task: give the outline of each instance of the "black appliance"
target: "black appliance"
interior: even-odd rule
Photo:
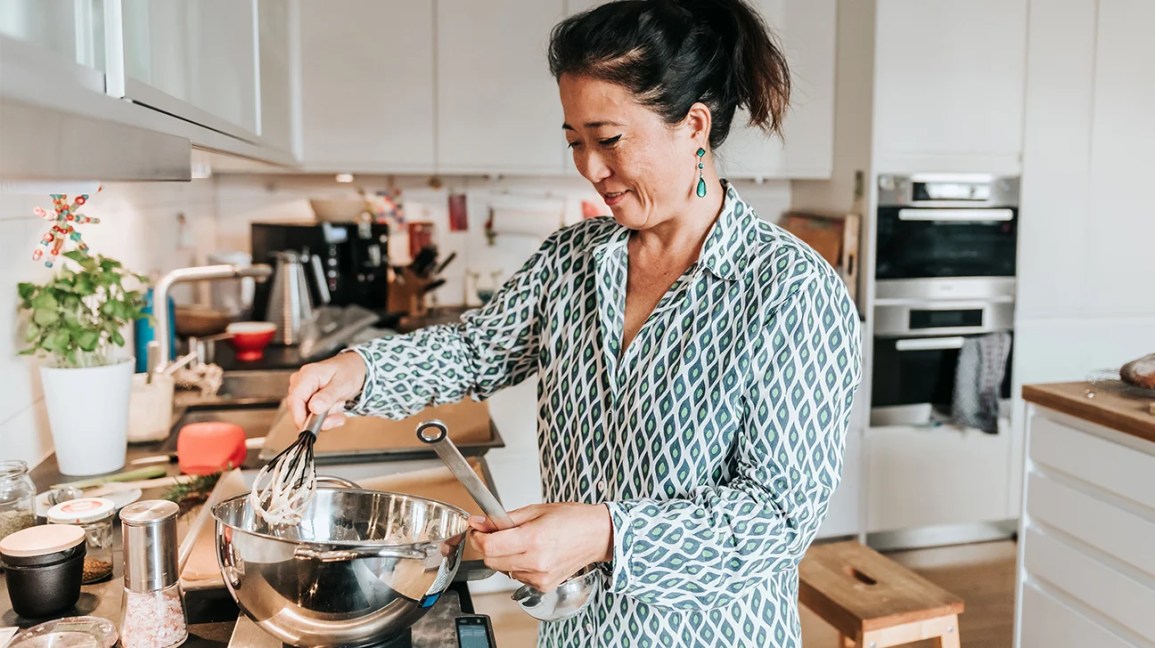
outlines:
[[[985,174],[917,174],[909,176],[882,175],[878,178],[879,204],[876,224],[874,326],[871,413],[871,425],[928,424],[951,409],[959,352],[968,337],[1000,332],[1013,333],[1016,280],[1019,179]],[[1012,362],[1008,357],[999,394],[1005,411],[1009,411]]]
[[[387,249],[388,239],[388,226],[384,224],[343,222],[303,223],[266,223],[252,223],[251,230],[252,255],[254,263],[268,263],[275,267],[273,253],[283,250],[294,250],[317,256],[320,260],[332,305],[338,306],[357,305],[382,315],[386,313],[389,281]],[[258,285],[254,297],[254,315],[256,319],[265,319],[268,291],[273,282],[269,281]],[[321,303],[320,294],[316,286],[310,285],[310,291],[315,304]]]

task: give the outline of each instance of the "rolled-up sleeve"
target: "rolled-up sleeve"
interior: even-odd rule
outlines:
[[[537,370],[542,312],[542,294],[551,275],[550,268],[556,236],[550,237],[540,248],[483,308],[465,313],[459,324],[431,326],[408,334],[381,338],[353,348],[363,359],[368,370],[362,394],[349,408],[352,413],[398,419],[412,415],[429,406],[457,402],[468,396],[482,399],[507,386],[519,383]]]
[[[743,399],[743,416],[734,446],[732,478],[722,485],[699,487],[686,498],[664,500],[650,499],[608,502],[614,531],[611,592],[632,596],[648,604],[694,611],[731,604],[743,591],[782,571],[795,568],[820,527],[841,474],[843,450],[853,398],[861,378],[861,348],[857,312],[840,281],[830,273],[816,271],[792,283],[751,347],[751,377]]]

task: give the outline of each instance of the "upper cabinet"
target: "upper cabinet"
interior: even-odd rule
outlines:
[[[748,125],[748,114],[741,110],[735,115],[730,136],[719,150],[722,175],[730,177],[818,179],[831,177],[833,155],[836,13],[836,0],[811,0],[805,3],[786,0],[762,0],[755,5],[787,56],[793,86],[790,108],[783,123],[783,137],[768,136],[762,131]]]
[[[258,0],[259,85],[260,111],[259,135],[263,142],[281,151],[290,152],[296,149],[294,130],[297,107],[293,96],[296,86],[293,46],[294,17],[289,4],[283,0]]]
[[[260,131],[260,119],[257,0],[121,0],[123,16],[124,96],[134,101],[243,139],[256,138]]]
[[[1027,35],[1027,0],[878,0],[875,56],[874,123],[875,158],[878,172],[947,171],[968,171],[1018,174],[1021,170]]]
[[[301,70],[301,125],[302,163],[306,170],[364,172],[431,172],[435,170],[434,0],[328,0],[324,2],[302,2],[300,25]]]
[[[547,57],[548,40],[552,27],[564,17],[564,0],[487,0],[437,0],[437,146],[439,171],[450,173],[518,173],[559,175],[564,170],[565,149],[561,126],[563,119],[556,83],[549,72]]]

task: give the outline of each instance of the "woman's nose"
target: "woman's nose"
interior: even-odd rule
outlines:
[[[612,172],[601,157],[595,153],[589,153],[579,150],[574,152],[574,159],[575,165],[580,174],[592,183],[596,184],[610,176]]]

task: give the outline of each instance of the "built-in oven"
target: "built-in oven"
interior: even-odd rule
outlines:
[[[988,174],[915,174],[907,176],[885,175],[878,177],[878,207],[875,231],[875,284],[871,403],[871,425],[928,424],[949,416],[958,376],[959,355],[968,338],[1003,332],[1013,336],[1019,193],[1019,179]],[[1000,385],[1001,410],[1009,411],[1011,361],[1008,356]]]
[[[967,339],[1001,331],[1012,333],[1013,301],[1007,297],[984,301],[913,301],[883,305],[876,308],[875,334],[873,341],[871,398],[871,426],[920,425],[949,420],[954,398],[960,353]],[[999,392],[1000,410],[1004,415],[1008,412],[1011,392],[1011,359],[1008,355]]]
[[[913,290],[924,297],[963,298],[993,293],[1013,294],[1016,265],[1019,179],[982,174],[918,174],[909,176],[884,175],[879,177],[879,205],[877,213],[875,263],[876,298],[909,297]]]

